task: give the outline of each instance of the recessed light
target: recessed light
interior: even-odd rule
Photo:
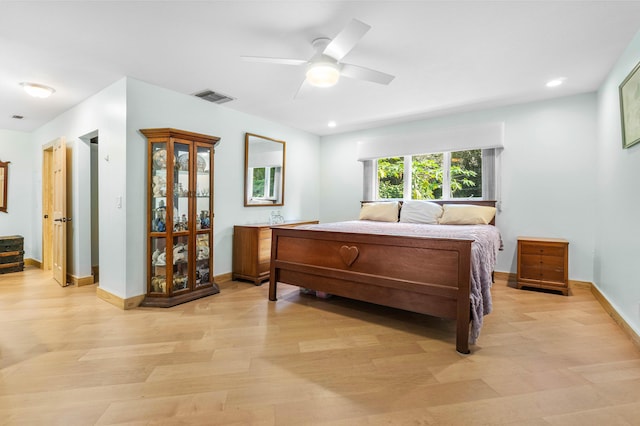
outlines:
[[[20,83],[20,84],[26,92],[30,95],[34,97],[41,98],[48,98],[51,94],[55,93],[55,89],[51,88],[51,87],[35,83],[25,82]]]
[[[331,120],[332,121],[329,121],[327,125],[328,125],[328,127],[332,128],[336,127],[337,123],[335,121]]]
[[[547,87],[555,87],[559,86],[563,84],[565,80],[565,78],[559,78],[548,81],[546,84]]]

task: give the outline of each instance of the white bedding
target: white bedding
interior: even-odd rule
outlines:
[[[490,290],[492,283],[492,276],[497,258],[497,254],[502,245],[501,237],[498,229],[491,225],[438,225],[407,223],[395,223],[359,220],[351,221],[299,226],[297,229],[387,235],[393,235],[431,238],[472,239],[471,264],[471,287],[470,291],[472,324],[469,338],[470,344],[475,344],[479,336],[483,321],[483,316],[489,314],[492,309],[492,302]]]

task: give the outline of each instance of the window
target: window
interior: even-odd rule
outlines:
[[[281,167],[261,167],[257,168],[252,168],[253,183],[252,192],[252,199],[275,199],[276,195],[275,193],[276,185],[274,185],[276,174],[280,174]]]
[[[495,149],[476,149],[463,151],[435,153],[384,158],[371,161],[375,173],[368,173],[369,178],[375,181],[370,186],[365,175],[365,189],[370,188],[375,199],[395,199],[399,198],[410,199],[495,198],[495,192],[494,188]]]

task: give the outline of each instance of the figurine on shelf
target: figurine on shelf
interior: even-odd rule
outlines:
[[[187,276],[181,275],[174,275],[173,280],[173,290],[179,290],[187,288]]]
[[[163,200],[161,200],[157,209],[155,209],[155,215],[154,219],[152,223],[152,230],[156,232],[166,232],[166,207]]]
[[[201,260],[208,259],[209,257],[209,247],[207,246],[198,246],[197,249],[197,260]]]
[[[200,216],[201,228],[204,229],[209,229],[210,227],[210,223],[209,212],[206,210],[202,210]]]
[[[164,293],[166,288],[166,278],[163,276],[154,276],[151,280],[151,291],[154,292],[160,293]]]
[[[175,245],[173,249],[173,262],[174,264],[187,262],[187,246],[184,244],[178,243],[180,244]]]
[[[153,176],[152,191],[154,197],[164,197],[166,194],[166,183],[165,179],[161,176]]]
[[[159,254],[155,263],[155,266],[165,266],[166,264],[166,254],[167,253],[163,252]]]
[[[152,265],[156,265],[158,260],[159,256],[161,253],[159,249],[157,249],[153,252],[152,257]]]
[[[187,219],[185,214],[183,214],[180,219],[176,217],[176,221],[174,224],[174,231],[184,231],[188,230],[188,224]]]

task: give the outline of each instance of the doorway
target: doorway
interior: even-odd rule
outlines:
[[[91,202],[90,209],[91,213],[91,272],[94,279],[94,283],[98,283],[99,279],[99,190],[98,169],[99,165],[98,156],[98,148],[99,138],[96,130],[95,135],[90,138],[90,158]]]
[[[79,286],[89,285],[98,281],[99,271],[99,243],[98,220],[99,213],[98,196],[99,183],[98,178],[98,131],[96,130],[69,142],[66,145],[64,162],[67,169],[61,191],[56,182],[56,158],[55,141],[43,146],[42,189],[42,270],[60,271],[59,263],[64,264],[64,278],[57,280],[63,285],[70,283]],[[62,193],[66,195],[64,215],[56,211],[57,194]],[[65,247],[57,243],[57,231],[62,233]],[[56,260],[59,253],[64,253],[65,260]],[[60,231],[60,221],[64,225]]]
[[[66,286],[68,282],[67,273],[67,224],[72,219],[67,216],[67,163],[68,159],[65,138],[59,138],[43,146],[43,160],[42,199],[43,209],[42,230],[42,249],[43,268],[53,270],[53,279],[62,286]]]

